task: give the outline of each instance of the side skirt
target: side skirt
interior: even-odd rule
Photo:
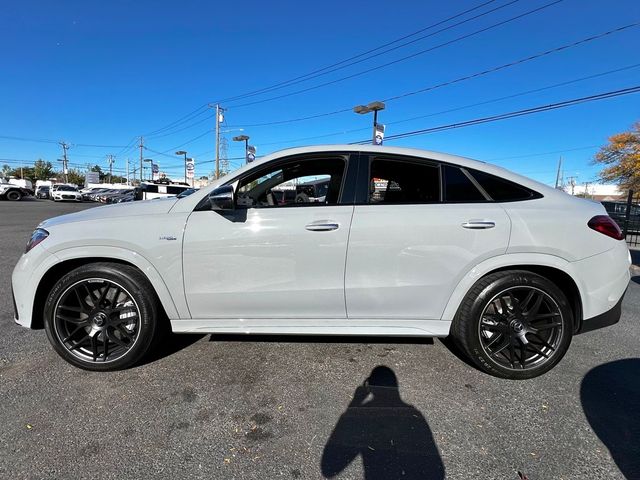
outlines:
[[[327,335],[392,336],[447,337],[452,322],[439,320],[393,319],[227,319],[217,319],[191,319],[171,320],[172,329],[174,333],[214,333],[302,335]]]

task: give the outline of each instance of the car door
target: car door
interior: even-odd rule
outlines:
[[[487,258],[504,253],[507,249],[510,230],[510,219],[500,205],[489,201],[467,173],[455,166],[444,165],[423,159],[387,156],[363,155],[361,160],[355,209],[350,234],[345,281],[345,289],[348,317],[352,319],[365,318],[440,319],[450,295],[461,278],[476,264]]]
[[[243,177],[234,181],[236,209],[228,214],[207,210],[195,211],[189,216],[184,236],[183,255],[186,297],[191,316],[196,319],[232,318],[237,319],[262,318],[300,319],[311,318],[345,318],[344,275],[347,241],[353,210],[353,186],[355,172],[346,180],[351,169],[348,154],[324,154],[319,156],[289,157],[251,170]],[[318,182],[327,182],[329,192],[323,197],[313,196]]]

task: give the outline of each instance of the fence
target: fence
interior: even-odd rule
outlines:
[[[636,246],[640,245],[640,195],[634,195],[634,191],[629,190],[626,205],[624,205],[623,214],[619,220],[619,221],[627,242],[629,246]]]

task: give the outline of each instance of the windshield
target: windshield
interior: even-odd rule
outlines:
[[[76,187],[68,186],[61,186],[57,189],[60,191],[77,191],[77,189]]]

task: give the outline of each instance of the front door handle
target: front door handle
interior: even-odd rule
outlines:
[[[462,224],[462,228],[473,229],[487,229],[495,227],[495,222],[490,220],[470,220]]]
[[[305,228],[309,231],[329,231],[336,230],[340,227],[338,223],[330,220],[322,220],[318,221],[315,221],[306,225]]]

